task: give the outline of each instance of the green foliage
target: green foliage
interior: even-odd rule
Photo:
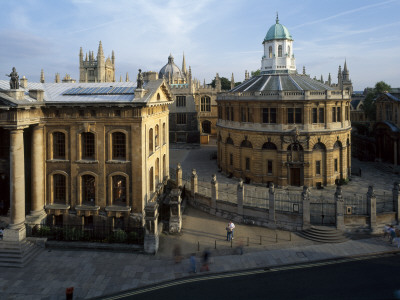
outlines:
[[[231,81],[228,79],[224,77],[220,77],[221,85],[221,90],[230,90],[231,88]],[[211,85],[214,89],[215,88],[215,77],[211,83]],[[242,82],[235,82],[235,86],[236,86]]]
[[[119,229],[115,231],[114,230],[113,237],[114,242],[121,243],[126,241],[128,236],[126,232],[120,229]]]
[[[259,69],[255,71],[251,71],[251,77],[260,75],[261,73],[260,74],[260,69]]]
[[[375,100],[378,95],[384,92],[387,92],[391,90],[391,86],[382,81],[375,83],[375,88],[373,89],[368,89],[368,91],[366,97],[364,101],[363,108],[365,114],[369,120],[376,120],[376,105]]]

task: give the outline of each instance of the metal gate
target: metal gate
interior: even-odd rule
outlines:
[[[310,197],[310,220],[311,224],[316,225],[336,225],[336,205],[334,197],[325,197],[321,195],[317,197]]]

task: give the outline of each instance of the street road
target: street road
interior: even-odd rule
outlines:
[[[217,275],[212,275],[190,278],[184,282],[180,281],[163,284],[144,289],[127,292],[108,299],[161,299],[165,300],[187,299],[191,300],[204,299],[209,300],[216,299],[220,300],[225,299],[312,299],[320,300],[335,299],[396,299],[393,294],[400,289],[400,254],[388,255],[373,258],[347,259],[337,262],[331,262],[317,263],[299,266],[280,267],[263,270]]]

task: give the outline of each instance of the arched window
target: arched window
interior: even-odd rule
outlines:
[[[231,137],[228,137],[226,140],[226,144],[234,145],[234,143]]]
[[[204,97],[201,97],[201,111],[205,111],[210,112],[211,110],[211,102],[210,97],[206,96],[202,96]]]
[[[158,147],[159,145],[159,127],[157,124],[155,127],[155,147]]]
[[[269,58],[272,58],[272,46],[269,46]]]
[[[82,204],[89,205],[95,205],[96,194],[95,193],[95,177],[91,175],[83,175],[82,178]]]
[[[252,148],[252,146],[251,142],[247,140],[243,140],[240,146],[243,147],[248,148]]]
[[[65,134],[61,132],[55,132],[51,135],[53,135],[53,159],[64,159],[66,158],[65,153]]]
[[[157,158],[155,164],[155,181],[156,185],[160,182],[160,178],[159,177],[160,173],[159,166],[159,158]]]
[[[291,48],[290,50],[290,46],[288,46],[287,49],[287,54],[290,58],[291,53],[290,52]]]
[[[326,150],[326,148],[324,144],[320,142],[319,142],[315,144],[313,148],[313,150]]]
[[[157,100],[160,100],[160,95],[161,94],[157,93]]]
[[[152,153],[153,151],[153,131],[152,127],[149,131],[149,152]]]
[[[112,134],[112,159],[115,160],[125,160],[126,158],[126,137],[124,133],[120,132],[115,132],[113,133]]]
[[[81,134],[81,144],[82,150],[81,148],[82,154],[82,159],[95,159],[95,136],[93,133],[87,132],[85,132]]]
[[[154,174],[153,167],[151,167],[149,173],[149,182],[150,184],[149,185],[151,194],[154,190]]]
[[[112,190],[113,204],[126,204],[126,180],[125,176],[117,175],[112,177]]]
[[[66,204],[66,178],[64,175],[60,174],[57,174],[53,175],[53,203],[62,204]]]
[[[282,45],[279,45],[278,48],[278,57],[282,57]]]
[[[166,176],[166,157],[164,153],[163,157],[163,161],[162,168],[163,180]]]
[[[335,149],[341,148],[342,146],[341,142],[340,141],[336,141],[333,147]]]
[[[163,138],[162,136],[163,140],[163,145],[166,144],[166,125],[167,124],[163,123],[163,134],[162,132]]]
[[[265,150],[277,150],[277,148],[275,144],[271,142],[267,142],[263,144],[262,149]]]
[[[292,143],[294,144],[290,144],[287,149],[289,151],[303,151],[303,148],[300,144],[296,143]]]

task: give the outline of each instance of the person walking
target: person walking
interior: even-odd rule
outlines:
[[[209,265],[208,267],[209,261],[210,251],[209,253],[208,249],[205,249],[203,253],[202,262],[202,266],[200,270],[201,272],[205,271],[209,271]]]
[[[192,253],[190,257],[190,272],[195,273],[197,272],[197,267],[196,258],[194,253]]]
[[[227,241],[230,241],[234,238],[233,233],[234,235],[234,230],[235,226],[233,222],[231,221],[229,221],[227,228],[226,226],[227,234]]]

